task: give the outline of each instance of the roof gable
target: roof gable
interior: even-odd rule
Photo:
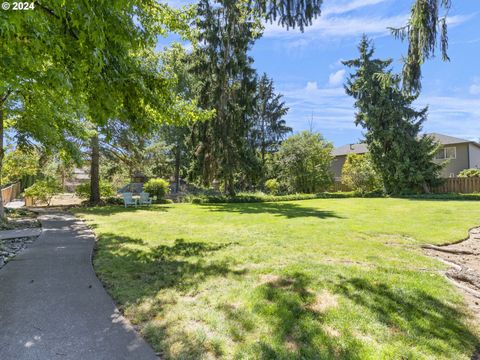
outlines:
[[[474,141],[459,138],[447,135],[436,133],[428,133],[430,134],[426,134],[426,135],[431,137],[438,142],[443,145],[457,144],[466,143],[470,143]]]

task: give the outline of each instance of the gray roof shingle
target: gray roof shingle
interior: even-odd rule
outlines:
[[[332,153],[333,156],[344,156],[352,153],[357,154],[363,154],[368,152],[368,148],[366,143],[359,143],[357,144],[349,144],[338,147],[333,150]],[[469,140],[459,138],[437,133],[429,133],[425,134],[432,137],[438,142],[443,145],[459,144],[466,143],[471,143],[479,147],[480,147],[479,143]]]
[[[365,143],[361,143],[357,144],[349,144],[333,149],[332,154],[334,156],[340,156],[350,154],[352,153],[357,154],[363,154],[367,152],[368,152],[367,144]]]

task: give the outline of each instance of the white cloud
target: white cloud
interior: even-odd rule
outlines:
[[[476,98],[467,98],[459,96],[423,96],[416,102],[420,105],[429,105],[428,118],[425,124],[425,130],[428,132],[438,132],[459,137],[478,141],[480,134],[480,99]]]
[[[288,30],[276,23],[266,23],[263,36],[268,39],[273,39],[282,40],[282,46],[295,49],[310,46],[316,41],[320,40],[325,41],[331,40],[338,41],[339,38],[347,38],[358,37],[363,34],[367,34],[371,37],[386,36],[391,34],[389,28],[396,28],[404,26],[408,21],[409,17],[408,13],[400,14],[392,16],[370,15],[355,15],[355,11],[350,14],[348,9],[355,10],[362,6],[371,5],[383,2],[379,0],[358,0],[339,7],[326,8],[323,14],[318,18],[314,20],[312,25],[305,27],[304,32],[294,29]],[[468,15],[457,15],[448,17],[447,22],[450,28],[455,27],[473,18],[475,14]]]
[[[264,37],[271,38],[294,39],[300,37],[312,40],[313,39],[330,37],[342,37],[357,36],[364,33],[369,34],[389,34],[388,27],[398,27],[404,25],[408,18],[408,14],[389,17],[354,17],[348,16],[328,17],[326,16],[316,19],[311,26],[305,28],[304,33],[294,30],[289,31],[277,24],[266,24],[265,28]]]
[[[353,137],[344,141],[356,141],[361,132],[361,128],[356,127],[354,123],[355,111],[353,99],[346,95],[343,87],[319,87],[317,82],[312,81],[304,85],[286,89],[279,86],[279,91],[285,96],[286,104],[290,109],[286,118],[287,122],[296,131],[309,128],[312,119],[316,130],[325,133],[343,133]],[[416,102],[416,107],[420,108],[429,105],[428,116],[424,126],[424,132],[437,132],[477,141],[480,136],[480,98],[456,96],[431,96],[423,94]]]
[[[353,100],[345,94],[344,89],[340,87],[319,87],[317,82],[308,82],[306,86],[287,89],[278,89],[282,93],[290,110],[286,118],[288,124],[294,128],[294,130],[308,129],[312,120],[315,124],[315,130],[321,132],[332,131],[336,132],[346,130],[355,130]]]
[[[472,84],[469,88],[469,90],[470,94],[475,95],[476,95],[480,94],[480,84]]]
[[[330,5],[330,6],[326,4],[324,11],[322,13],[323,15],[336,14],[340,14],[348,12],[372,5],[375,5],[387,1],[385,0],[352,0],[354,1],[340,3],[337,1],[335,5]]]
[[[318,90],[318,87],[317,82],[307,82],[307,84],[305,90],[308,92],[310,92]]]
[[[472,84],[470,85],[469,89],[469,93],[473,95],[479,95],[480,93],[480,77],[475,77]]]
[[[332,85],[340,85],[343,81],[344,76],[345,74],[345,70],[343,69],[341,69],[329,75],[329,84]]]

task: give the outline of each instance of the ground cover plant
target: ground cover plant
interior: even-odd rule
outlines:
[[[158,352],[171,359],[469,359],[478,343],[478,330],[474,324],[460,294],[440,273],[445,265],[423,254],[419,246],[426,243],[439,244],[467,237],[467,229],[478,224],[480,212],[477,202],[433,199],[346,198],[342,199],[318,199],[284,202],[242,203],[172,204],[140,208],[108,207],[76,210],[94,229],[98,236],[98,245],[94,261],[96,271],[129,319],[140,327],[142,333]]]

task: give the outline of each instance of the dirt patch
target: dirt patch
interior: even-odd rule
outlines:
[[[462,292],[465,296],[468,305],[471,309],[478,321],[480,321],[480,226],[469,230],[469,237],[465,240],[453,244],[440,246],[427,245],[423,247],[425,252],[429,255],[438,259],[446,263],[450,266],[445,274]]]
[[[326,290],[325,290],[320,293],[316,295],[315,300],[312,304],[309,305],[310,310],[311,310],[318,313],[323,313],[331,308],[333,308],[337,306],[337,297]]]
[[[284,344],[287,350],[291,352],[298,352],[299,348],[299,346],[297,342],[291,337],[287,337]]]

